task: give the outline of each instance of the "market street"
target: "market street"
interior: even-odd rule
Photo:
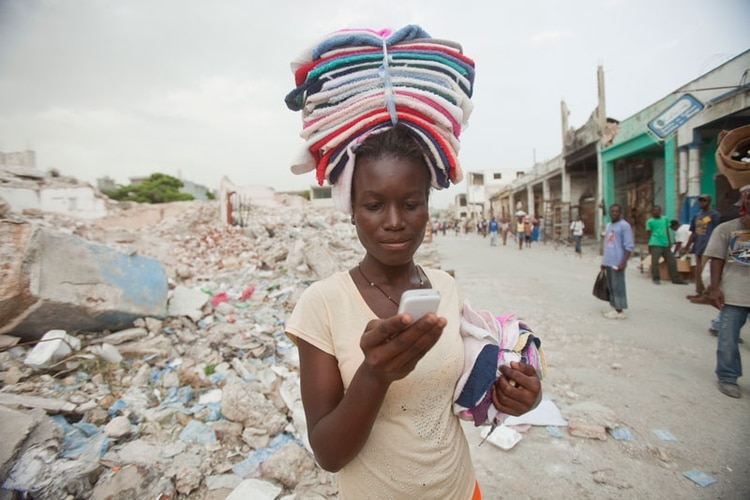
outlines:
[[[473,234],[455,236],[451,234],[434,236],[433,243],[440,255],[443,269],[454,271],[463,295],[478,309],[487,309],[496,314],[516,311],[541,339],[549,371],[543,383],[544,393],[562,410],[577,404],[612,410],[617,426],[629,429],[634,440],[615,440],[611,435],[604,441],[570,436],[564,428],[560,439],[553,438],[543,427],[533,427],[513,449],[505,451],[491,445],[476,446],[481,439],[477,430],[467,425],[480,483],[487,498],[549,498],[551,494],[558,498],[746,498],[750,492],[750,427],[746,424],[750,413],[750,378],[739,378],[743,398],[732,399],[718,392],[714,373],[716,339],[706,331],[716,311],[712,306],[692,304],[684,297],[694,291],[693,284],[680,286],[663,280],[661,285],[653,285],[649,275],[638,270],[639,257],[633,257],[628,267],[627,282],[629,307],[626,320],[607,320],[600,313],[609,306],[590,293],[599,267],[598,245],[590,241],[583,249],[583,258],[575,258],[572,246],[556,248],[539,243],[520,251],[510,236],[506,246],[490,247],[490,239]],[[686,478],[682,473],[695,469],[717,480],[704,488]],[[653,430],[667,430],[677,441],[661,440]],[[750,358],[746,342],[739,347],[746,364]],[[750,342],[750,328],[746,323],[741,336]]]

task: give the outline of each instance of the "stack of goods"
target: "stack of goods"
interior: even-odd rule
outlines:
[[[473,310],[467,299],[463,304],[460,327],[464,348],[464,369],[455,389],[453,410],[461,419],[473,421],[476,426],[488,424],[495,425],[503,422],[504,415],[495,408],[491,399],[491,388],[501,373],[499,368],[514,361],[528,364],[534,367],[540,378],[546,376],[546,363],[540,340],[525,323],[519,321],[513,313],[497,316],[485,310]]]
[[[410,25],[398,30],[341,30],[328,35],[291,63],[297,87],[284,98],[287,105],[292,111],[302,111],[303,129],[300,135],[306,140],[305,151],[292,167],[293,173],[300,174],[315,170],[320,186],[327,180],[331,186],[336,207],[348,213],[351,178],[356,148],[369,135],[392,127],[398,123],[407,127],[425,152],[425,158],[430,168],[433,188],[440,189],[461,181],[462,173],[457,157],[461,130],[467,126],[472,107],[471,100],[474,77],[474,62],[463,55],[461,46],[455,42],[432,38],[418,26]]]
[[[750,184],[750,125],[736,128],[730,131],[723,131],[719,134],[717,150],[715,156],[717,165],[721,173],[724,174],[734,189],[738,189],[742,186]]]

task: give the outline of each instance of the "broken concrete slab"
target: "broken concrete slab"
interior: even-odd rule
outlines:
[[[132,325],[133,321],[146,316],[164,317],[166,312],[167,281],[160,261],[135,254],[128,254],[106,246],[89,242],[77,236],[46,228],[39,227],[32,230],[25,228],[11,231],[10,238],[0,237],[0,255],[17,254],[4,274],[0,297],[0,333],[11,333],[25,339],[36,339],[49,329],[81,330],[91,331],[122,328]],[[0,224],[3,231],[8,232],[7,224]]]
[[[39,408],[51,413],[56,413],[60,412],[69,413],[75,411],[76,405],[63,400],[45,398],[35,396],[11,394],[7,393],[0,393],[0,405],[13,406],[20,406],[28,408]]]
[[[192,289],[184,286],[177,286],[172,292],[168,307],[168,316],[187,316],[196,322],[201,319],[203,315],[202,310],[203,306],[207,303],[210,297],[205,293],[199,290]]]
[[[12,465],[12,461],[24,441],[36,424],[26,413],[0,406],[0,420],[3,424],[0,427],[0,477],[6,477]]]

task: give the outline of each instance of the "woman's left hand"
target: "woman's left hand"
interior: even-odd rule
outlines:
[[[541,399],[542,392],[541,387],[541,382],[534,368],[530,365],[517,362],[511,362],[510,366],[504,365],[500,367],[501,375],[492,386],[492,402],[496,409],[508,415],[518,416],[531,410],[537,406]]]

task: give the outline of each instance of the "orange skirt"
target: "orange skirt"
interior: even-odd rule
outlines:
[[[478,482],[476,483],[475,484],[475,488],[471,500],[481,500],[482,497]]]

